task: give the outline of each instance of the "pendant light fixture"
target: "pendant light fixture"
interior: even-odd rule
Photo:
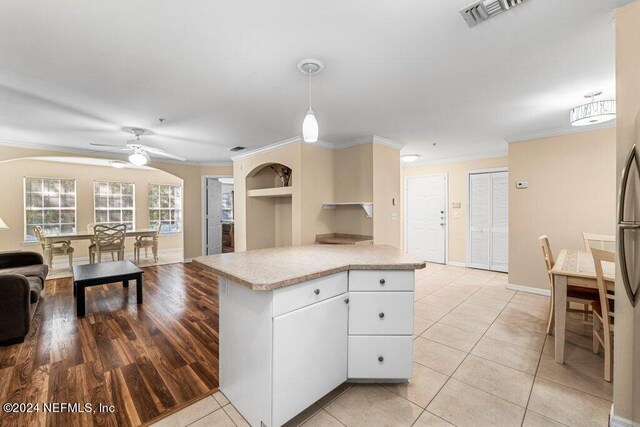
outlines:
[[[616,115],[616,104],[615,100],[596,101],[595,98],[603,93],[601,91],[597,91],[585,95],[584,97],[589,99],[592,101],[574,108],[570,112],[570,123],[574,126],[586,126],[606,122],[615,119]]]
[[[298,69],[303,73],[307,75],[309,79],[309,109],[304,119],[302,127],[303,141],[310,143],[318,142],[319,129],[317,120],[311,106],[311,76],[320,72],[323,68],[323,64],[317,59],[304,59],[298,63]]]

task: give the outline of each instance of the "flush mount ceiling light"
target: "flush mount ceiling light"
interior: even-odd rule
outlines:
[[[123,168],[127,165],[122,161],[112,160],[108,163],[113,167],[119,169]]]
[[[413,162],[417,160],[420,156],[421,155],[415,154],[406,154],[400,156],[401,160],[405,162]]]
[[[596,124],[606,122],[615,119],[616,115],[616,105],[615,100],[596,101],[595,98],[603,93],[600,91],[587,94],[583,97],[590,99],[592,101],[574,108],[570,111],[570,123],[574,126],[583,126]]]
[[[298,69],[309,77],[309,109],[304,119],[302,128],[303,136],[303,140],[310,143],[317,142],[318,140],[319,129],[317,120],[311,106],[311,76],[320,72],[323,68],[322,62],[316,59],[304,59],[298,63]]]

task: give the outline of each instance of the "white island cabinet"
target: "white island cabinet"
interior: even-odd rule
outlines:
[[[326,255],[313,264],[297,266],[292,260],[285,261],[280,272],[265,271],[263,280],[253,274],[263,261],[258,254],[269,261],[273,251],[283,256],[282,249],[232,254],[243,262],[224,255],[198,258],[196,262],[220,274],[219,309],[220,389],[252,426],[281,426],[345,381],[403,382],[412,377],[412,351],[414,268],[422,268],[424,264],[392,248],[386,247],[351,248],[354,253],[332,248],[335,259],[326,256],[327,247],[317,245],[313,247],[298,247],[312,255]],[[350,253],[355,259],[339,257]],[[382,255],[394,254],[389,260]],[[252,269],[252,274],[239,269]],[[380,258],[371,259],[372,253]]]

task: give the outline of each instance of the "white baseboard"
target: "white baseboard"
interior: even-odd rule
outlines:
[[[453,266],[466,268],[467,267],[466,263],[452,261],[448,261],[447,264]]]
[[[549,289],[545,289],[537,288],[526,286],[513,284],[509,283],[506,287],[507,289],[517,291],[525,292],[550,297],[550,291]]]
[[[185,258],[183,262],[186,263],[191,263],[193,260],[193,258]]]
[[[614,415],[614,406],[612,403],[611,408],[609,420],[609,426],[612,427],[638,427],[637,423],[635,426],[633,422],[627,419]]]

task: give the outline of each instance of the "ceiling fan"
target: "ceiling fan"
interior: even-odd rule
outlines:
[[[118,149],[126,151],[132,151],[128,158],[129,162],[137,166],[143,166],[150,160],[149,153],[160,156],[182,161],[186,161],[186,159],[182,157],[168,153],[162,149],[156,148],[141,144],[140,136],[144,134],[146,130],[139,128],[132,128],[131,130],[135,137],[135,139],[126,141],[126,145],[118,145],[94,143],[90,143],[90,145],[104,147],[112,147],[112,149]]]

